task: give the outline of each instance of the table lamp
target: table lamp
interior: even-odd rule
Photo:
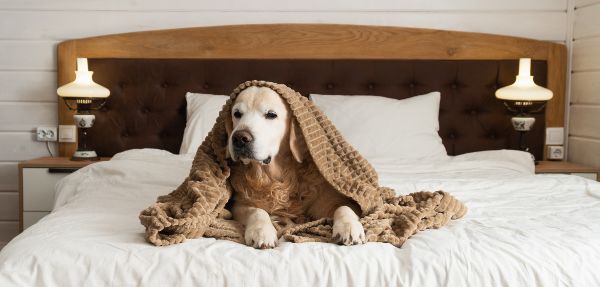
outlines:
[[[90,111],[100,109],[106,102],[107,97],[110,95],[110,91],[106,88],[96,83],[92,79],[93,72],[88,70],[87,58],[77,58],[77,70],[75,71],[76,77],[74,81],[58,88],[57,93],[62,98],[69,109],[77,112],[73,117],[76,125],[79,129],[78,143],[77,150],[72,156],[71,160],[98,160],[97,153],[87,144],[87,130],[93,126],[95,119],[95,115]]]
[[[519,149],[525,151],[530,150],[525,146],[524,139],[525,133],[531,130],[535,122],[535,118],[531,114],[541,111],[544,107],[546,102],[551,99],[553,95],[552,91],[543,87],[539,86],[534,82],[534,78],[531,74],[531,58],[521,58],[519,61],[519,72],[514,83],[508,86],[498,89],[495,94],[497,98],[503,101],[508,110],[516,115],[511,118],[511,122],[514,129],[519,132]]]

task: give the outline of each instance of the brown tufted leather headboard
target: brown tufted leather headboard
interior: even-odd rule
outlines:
[[[475,151],[516,147],[517,136],[510,125],[510,115],[494,96],[494,91],[499,87],[512,83],[517,72],[518,57],[534,57],[532,71],[537,83],[555,90],[555,98],[549,103],[547,112],[536,115],[537,120],[534,130],[527,135],[527,141],[537,159],[544,158],[544,126],[563,126],[564,77],[558,70],[563,69],[556,61],[562,57],[560,45],[532,40],[480,34],[401,28],[328,25],[248,25],[242,26],[185,29],[117,35],[63,42],[59,48],[59,83],[68,81],[64,70],[73,56],[89,57],[90,69],[94,71],[94,79],[111,90],[111,97],[103,110],[97,112],[96,123],[90,131],[90,141],[100,156],[109,156],[127,149],[148,147],[165,149],[177,154],[185,126],[185,93],[189,91],[216,94],[229,94],[234,87],[243,81],[255,79],[285,83],[305,95],[310,93],[331,94],[369,94],[401,99],[433,91],[441,91],[440,133],[449,154],[455,155]],[[430,39],[426,46],[419,46],[405,51],[389,50],[403,40],[409,42],[408,36],[416,40]],[[294,41],[293,37],[305,39],[284,51],[270,47],[272,54],[267,54],[252,40],[259,39],[280,48]],[[355,43],[354,47],[339,46],[340,35],[346,37],[349,30],[356,39],[346,40]],[[70,124],[72,119],[64,109],[59,108],[60,124]],[[320,46],[319,50],[306,55],[307,41],[312,48]],[[63,144],[60,154],[69,155],[72,148]],[[233,49],[222,41],[247,47]],[[405,44],[392,48],[405,49],[412,44]],[[283,38],[275,32],[287,33],[288,37]],[[443,45],[441,55],[435,45]],[[362,36],[367,35],[367,50]],[[166,41],[174,46],[166,46],[160,41]],[[190,44],[184,36],[194,39]],[[396,39],[398,33],[406,37]],[[315,43],[315,35],[321,37]]]

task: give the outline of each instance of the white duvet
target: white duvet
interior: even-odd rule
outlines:
[[[113,160],[87,166],[58,183],[55,210],[9,243],[0,253],[0,286],[311,286],[600,286],[600,184],[580,177],[561,175],[532,175],[533,165],[520,154],[508,152],[483,153],[456,157],[433,163],[407,163],[376,160],[372,162],[380,174],[381,184],[396,188],[398,193],[442,189],[452,193],[470,208],[466,217],[437,230],[422,231],[409,239],[401,249],[380,242],[348,247],[319,243],[296,244],[283,242],[274,250],[256,250],[233,242],[210,239],[194,239],[174,246],[156,247],[143,241],[143,229],[137,218],[139,211],[154,202],[157,196],[169,192],[182,182],[189,170],[192,158],[155,150],[133,150],[116,155]]]

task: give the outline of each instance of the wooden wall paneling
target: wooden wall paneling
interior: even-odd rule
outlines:
[[[18,170],[16,162],[0,162],[0,192],[5,191],[16,191],[18,188]]]
[[[573,51],[572,70],[576,72],[579,71],[600,70],[600,38],[590,38],[588,39],[577,40],[573,42]]]
[[[383,11],[389,10],[416,11],[438,10],[459,11],[518,10],[522,11],[541,10],[558,10],[566,8],[566,0],[506,0],[502,1],[486,0],[475,1],[471,0],[430,0],[426,1],[418,0],[405,0],[400,3],[396,0],[365,1],[349,0],[335,0],[325,1],[315,0],[295,1],[257,0],[253,1],[237,0],[220,1],[202,0],[163,1],[157,0],[131,0],[127,1],[117,0],[93,1],[67,0],[55,0],[51,1],[37,0],[0,0],[0,8],[14,10],[64,10],[68,11],[93,10],[106,10],[108,6],[112,11],[127,11],[131,10],[142,11],[268,11],[276,12],[285,11]],[[591,0],[579,0],[579,2],[586,2]]]
[[[548,70],[547,85],[549,89],[553,91],[553,98],[546,104],[546,127],[565,127],[565,116],[566,104],[565,100],[566,96],[567,58],[567,51],[565,45],[551,45],[548,49],[549,51],[547,60]]]
[[[45,102],[57,102],[56,87],[56,73],[53,71],[14,71],[16,70],[4,71],[0,71],[0,98],[0,102],[5,101]]]
[[[573,37],[576,39],[587,37],[600,36],[600,27],[598,19],[600,19],[600,5],[592,5],[592,6],[576,9],[574,18]]]
[[[569,161],[583,164],[591,166],[600,167],[600,149],[600,140],[595,139],[591,139],[573,136],[569,136]]]
[[[571,75],[571,103],[576,104],[587,104],[600,105],[600,71],[593,72],[576,72]]]
[[[578,105],[572,105],[570,115],[571,115],[570,122],[570,130],[569,134],[573,136],[582,137],[594,138],[600,140],[600,106]]]
[[[76,54],[76,42],[72,41],[60,43],[57,49],[58,54],[57,61],[59,66],[64,68],[57,71],[57,86],[61,86],[75,80],[76,58],[82,56]],[[66,125],[73,125],[73,116],[75,112],[68,109],[64,101],[58,101],[58,118],[59,124]],[[77,150],[77,143],[59,143],[59,154],[62,156],[70,156]]]
[[[18,192],[0,192],[0,221],[14,221],[18,220],[19,216],[19,203]]]
[[[387,11],[367,12],[342,12],[300,11],[271,13],[273,12],[249,12],[231,11],[219,13],[212,11],[178,13],[168,12],[111,11],[82,11],[75,13],[71,11],[0,11],[0,26],[8,26],[16,22],[28,23],[20,29],[0,29],[0,38],[19,39],[69,39],[128,32],[187,27],[245,24],[280,23],[335,23],[427,28],[489,33],[524,37],[555,41],[565,41],[567,21],[565,11],[541,11],[521,13],[508,13],[500,11],[490,11],[478,13],[468,12],[429,11],[407,12],[391,12]],[[94,23],[104,23],[99,26]]]
[[[0,132],[0,143],[2,143],[2,147],[0,150],[0,158],[4,161],[19,161],[25,159],[29,159],[44,156],[48,156],[48,151],[44,142],[38,142],[34,141],[35,134],[31,132]],[[49,143],[52,151],[56,155],[56,143]]]
[[[39,126],[57,126],[58,121],[56,112],[57,108],[57,103],[25,102],[0,102],[0,126],[0,130],[5,131],[32,131]]]

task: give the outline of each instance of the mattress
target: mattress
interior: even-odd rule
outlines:
[[[158,195],[168,193],[181,183],[189,171],[192,158],[151,149],[129,151],[118,154],[110,161],[93,164],[66,177],[58,183],[54,211],[11,241],[0,253],[0,286],[438,286],[600,286],[600,206],[600,184],[580,177],[565,175],[534,175],[532,162],[518,153],[503,151],[460,156],[433,162],[406,162],[384,159],[371,161],[380,175],[381,184],[393,187],[400,194],[423,190],[446,190],[469,206],[469,212],[465,217],[439,229],[423,231],[413,236],[400,248],[381,243],[369,243],[359,246],[341,246],[323,243],[282,243],[273,250],[258,250],[232,242],[207,238],[188,240],[181,244],[157,248],[143,240],[143,229],[137,218],[139,211],[153,203]]]

